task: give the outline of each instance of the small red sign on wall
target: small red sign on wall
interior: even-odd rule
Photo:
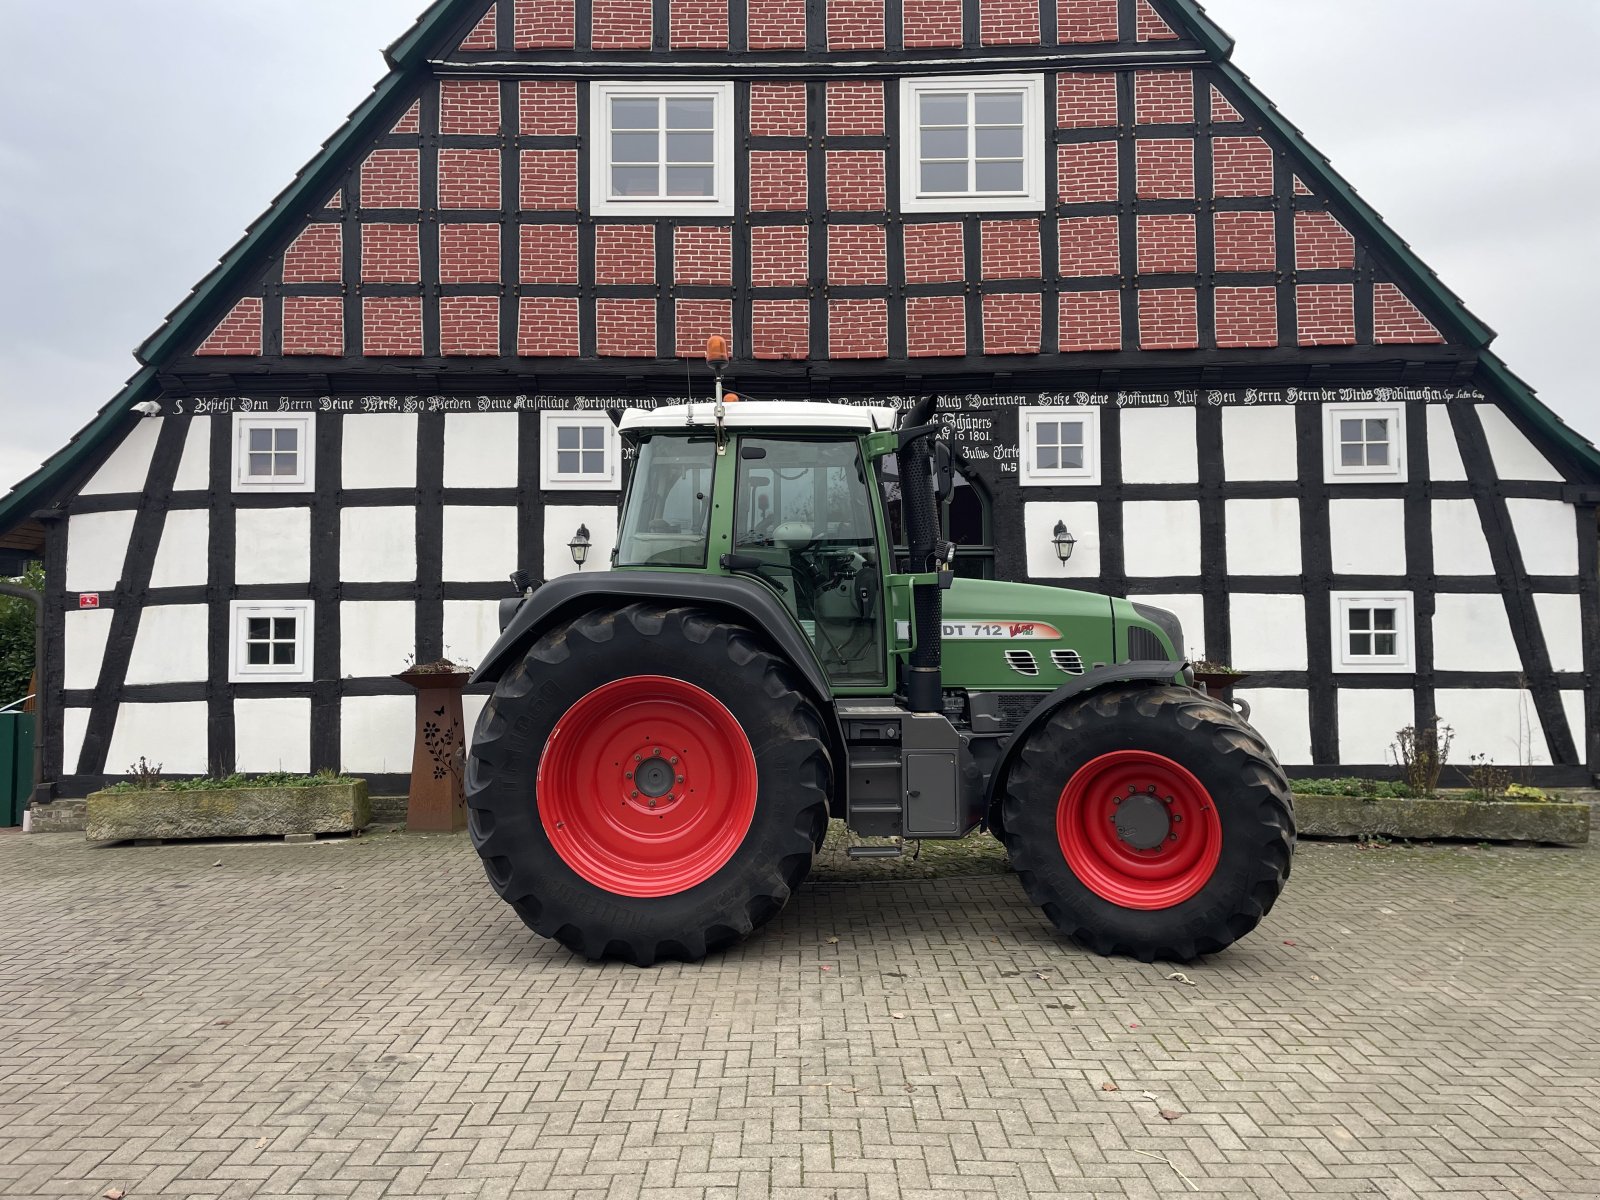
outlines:
[[[78,596],[78,607],[81,609],[96,609],[100,607],[100,595],[97,593],[83,593]]]

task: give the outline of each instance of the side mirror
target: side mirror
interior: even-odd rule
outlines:
[[[948,443],[939,439],[935,444],[934,457],[934,483],[936,499],[939,503],[943,503],[949,499],[954,489],[954,472],[951,449]]]

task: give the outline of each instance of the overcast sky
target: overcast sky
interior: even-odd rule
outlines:
[[[409,27],[426,0],[85,0],[77,5],[0,0],[0,43],[12,48],[0,87],[0,266],[0,494],[67,441],[136,369],[131,350],[155,329],[385,72],[380,50]],[[1592,440],[1600,439],[1600,400],[1585,368],[1598,336],[1592,281],[1600,277],[1600,246],[1591,211],[1600,171],[1591,133],[1600,123],[1600,79],[1590,51],[1600,33],[1600,5],[1591,0],[1527,0],[1510,20],[1505,0],[1209,0],[1208,11],[1237,39],[1236,61],[1499,337],[1497,350],[1553,407]]]

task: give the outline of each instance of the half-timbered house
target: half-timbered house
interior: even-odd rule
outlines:
[[[482,655],[513,568],[544,576],[605,565],[625,470],[614,411],[707,394],[706,336],[731,337],[733,386],[749,397],[902,403],[939,393],[964,472],[952,517],[962,571],[1133,594],[1179,613],[1192,651],[1251,674],[1239,694],[1293,772],[1364,772],[1388,766],[1397,729],[1439,718],[1456,729],[1456,758],[1479,752],[1549,783],[1587,783],[1600,760],[1600,454],[1562,424],[1490,350],[1492,336],[1230,61],[1231,42],[1190,0],[438,0],[388,53],[389,75],[138,353],[141,370],[80,435],[0,504],[0,532],[38,522],[48,565],[47,768],[63,795],[80,794],[143,755],[174,773],[342,768],[393,786],[410,765],[411,694],[390,676],[409,662]],[[1058,524],[1077,539],[1070,560],[1056,553]]]

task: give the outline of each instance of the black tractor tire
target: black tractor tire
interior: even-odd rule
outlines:
[[[543,632],[498,682],[477,723],[465,773],[470,832],[491,884],[531,929],[590,959],[616,958],[643,967],[662,959],[694,961],[732,945],[775,916],[806,877],[826,832],[833,773],[823,721],[788,662],[755,633],[702,609],[640,603],[582,613]],[[723,864],[702,881],[670,894],[634,896],[591,882],[556,850],[539,808],[538,784],[541,761],[556,726],[574,705],[607,684],[663,677],[693,685],[718,700],[741,728],[755,759],[755,800],[747,831]]]
[[[1181,962],[1220,950],[1252,931],[1271,909],[1289,877],[1296,838],[1290,787],[1277,760],[1261,736],[1231,708],[1195,690],[1173,686],[1113,688],[1061,707],[1028,734],[1007,772],[1001,804],[1003,839],[1026,892],[1060,931],[1098,954]],[[1069,864],[1065,842],[1086,840],[1067,814],[1069,781],[1106,779],[1100,764],[1138,756],[1160,757],[1185,769],[1202,787],[1194,794],[1214,805],[1215,823],[1207,836],[1221,839],[1214,867],[1195,893],[1165,907],[1138,906],[1106,897],[1117,888],[1091,888]],[[1124,813],[1120,789],[1085,798],[1083,812]],[[1136,806],[1160,815],[1159,797],[1139,786]],[[1192,813],[1190,824],[1155,829],[1162,842],[1198,828]],[[1115,825],[1108,857],[1129,853],[1119,825]],[[1138,853],[1163,854],[1164,844]]]

